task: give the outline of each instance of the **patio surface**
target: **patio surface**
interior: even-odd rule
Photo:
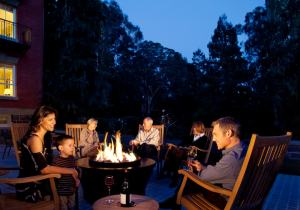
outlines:
[[[278,175],[268,196],[264,204],[263,210],[295,210],[300,209],[300,176],[282,174],[278,174]],[[155,166],[154,169],[146,190],[146,196],[151,197],[159,202],[164,200],[174,194],[176,188],[169,188],[170,178],[162,178],[158,180]],[[8,156],[2,159],[2,157],[4,146],[0,144],[0,166],[8,166],[17,165],[13,148]],[[83,189],[79,188],[79,203],[80,210],[91,210],[92,206],[87,202],[83,198],[82,194],[82,190]],[[5,192],[14,190],[6,185],[0,185],[0,192]],[[17,173],[15,170],[4,176],[11,177],[16,177]]]

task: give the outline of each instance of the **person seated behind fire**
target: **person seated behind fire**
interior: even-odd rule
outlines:
[[[92,118],[90,118],[87,122],[87,128],[82,129],[81,133],[80,134],[80,139],[79,148],[81,148],[81,154],[84,158],[84,156],[89,156],[93,155],[97,153],[97,148],[99,144],[99,139],[97,131],[95,130],[97,127],[98,122],[96,119]]]
[[[195,121],[192,125],[190,132],[190,134],[182,143],[177,146],[173,144],[168,144],[168,151],[166,155],[163,171],[170,174],[172,178],[172,183],[171,181],[170,187],[174,187],[177,185],[178,179],[178,174],[177,172],[181,165],[184,160],[187,160],[188,154],[188,153],[192,148],[193,150],[197,151],[195,159],[201,162],[203,162],[206,156],[205,152],[198,151],[197,148],[201,149],[206,150],[209,148],[210,141],[204,133],[205,129],[204,123],[200,121]]]
[[[130,141],[129,144],[133,146],[133,152],[134,152],[138,155],[143,158],[149,158],[156,159],[157,155],[157,147],[160,139],[159,130],[153,127],[153,121],[151,117],[145,117],[143,121],[143,128],[139,130],[138,134],[137,134],[136,138]]]

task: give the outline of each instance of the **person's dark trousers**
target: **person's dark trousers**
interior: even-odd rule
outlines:
[[[137,155],[141,157],[142,158],[150,158],[156,160],[157,160],[157,152],[158,152],[155,145],[147,144],[143,143],[145,144],[139,145],[137,146],[136,151]]]
[[[178,171],[181,167],[182,165],[182,161],[187,159],[187,150],[182,148],[171,148],[170,151],[169,151],[165,161],[163,170],[167,172],[168,173],[172,174],[172,181],[170,185],[170,187],[176,187],[178,180]]]

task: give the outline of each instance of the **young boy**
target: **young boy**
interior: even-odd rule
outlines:
[[[57,191],[60,197],[60,204],[61,210],[67,210],[74,209],[75,207],[75,196],[76,188],[79,184],[80,182],[78,178],[75,178],[68,174],[62,174],[61,178],[56,180],[56,183]],[[63,167],[71,168],[75,168],[76,166],[75,159],[73,155],[74,147],[74,140],[71,136],[67,135],[62,135],[57,138],[56,143],[57,148],[60,154],[53,159],[53,165]]]

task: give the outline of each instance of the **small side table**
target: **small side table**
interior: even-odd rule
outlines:
[[[127,210],[125,209],[132,210],[157,210],[159,209],[159,205],[157,201],[149,197],[141,195],[132,194],[131,196],[131,200],[135,203],[135,206],[131,207],[121,207],[120,204],[120,195],[115,195],[107,196],[97,200],[93,205],[93,210],[103,210],[107,209],[118,210]],[[109,199],[113,200],[113,203],[109,204],[107,204],[106,200],[107,200]]]

